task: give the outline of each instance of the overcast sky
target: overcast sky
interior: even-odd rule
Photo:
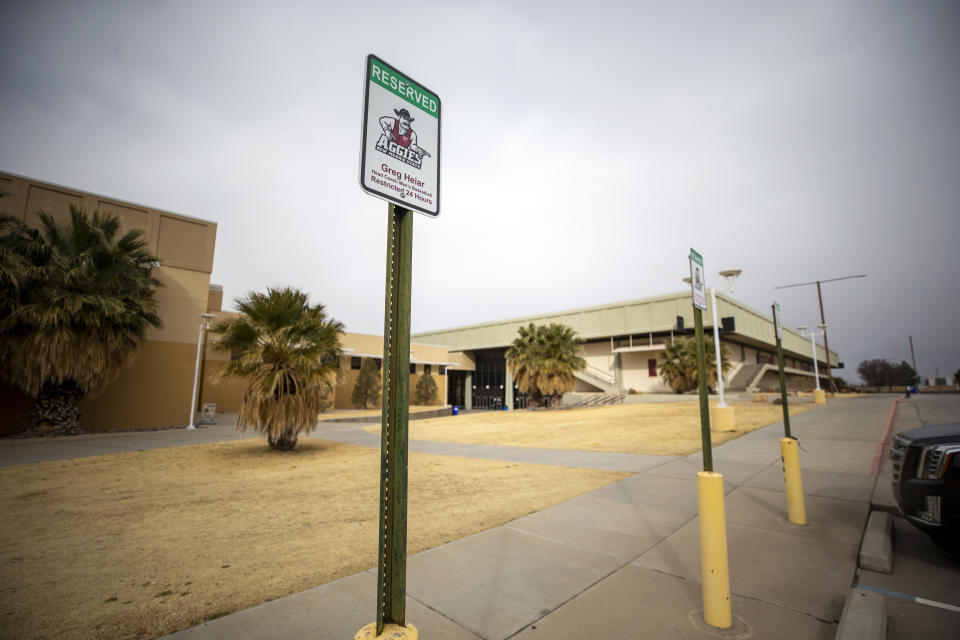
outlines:
[[[305,289],[353,332],[382,332],[386,204],[360,191],[358,173],[365,54],[374,52],[442,97],[442,181],[440,217],[415,219],[412,324],[415,332],[682,291],[690,246],[703,253],[709,284],[724,285],[716,271],[741,268],[734,296],[762,312],[777,300],[789,326],[819,323],[815,287],[775,290],[774,286],[865,273],[867,278],[826,284],[823,290],[831,347],[841,354],[849,380],[861,359],[910,360],[908,336],[913,334],[920,373],[947,377],[960,367],[960,256],[960,3],[951,0],[782,2],[365,2],[6,2],[0,27],[0,169],[219,223],[213,277],[230,301],[251,289],[287,284]]]

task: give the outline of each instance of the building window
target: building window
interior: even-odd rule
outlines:
[[[431,365],[429,364],[425,364],[424,367],[424,374],[430,374],[431,372]]]
[[[412,362],[409,366],[409,371],[410,375],[415,375],[416,373],[416,364]]]
[[[648,359],[648,375],[651,377],[657,377],[657,361],[654,357],[653,359]]]
[[[351,357],[350,369],[354,370],[358,370],[361,368],[361,364],[362,358],[360,357]]]
[[[440,365],[438,365],[438,376],[442,376],[446,375],[446,368]]]

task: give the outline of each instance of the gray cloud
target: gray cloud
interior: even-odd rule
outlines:
[[[743,268],[736,296],[762,311],[778,299],[789,325],[818,323],[814,289],[773,290],[774,285],[866,272],[870,277],[824,287],[831,342],[850,367],[871,356],[908,359],[907,335],[914,335],[923,374],[960,368],[960,346],[949,326],[957,315],[960,167],[960,45],[955,37],[960,11],[955,2],[919,2],[553,3],[322,4],[312,3],[23,3],[7,8],[0,37],[0,168],[219,222],[214,281],[224,284],[228,299],[275,282],[305,287],[353,331],[381,331],[385,204],[360,192],[357,179],[363,57],[373,51],[438,92],[443,100],[443,185],[441,218],[416,220],[413,325],[422,330],[679,291],[689,246],[702,251],[710,275],[723,268]]]

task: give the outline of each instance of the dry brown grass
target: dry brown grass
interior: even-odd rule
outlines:
[[[454,417],[410,421],[410,435],[412,439],[482,444],[664,455],[687,455],[701,449],[699,403],[645,403],[556,411],[528,411],[476,413]],[[730,404],[735,407],[737,429],[732,432],[712,432],[711,439],[714,446],[782,419],[782,407],[777,405],[761,405],[746,402]],[[811,409],[812,405],[790,406],[790,414],[795,415]],[[377,432],[380,427],[367,427],[368,431]]]
[[[245,440],[0,468],[0,568],[0,636],[14,638],[150,638],[376,566],[379,465],[379,451],[314,439],[302,439],[293,452],[271,452],[261,440]],[[509,521],[609,483],[628,474],[416,454],[410,454],[409,552],[417,552]]]

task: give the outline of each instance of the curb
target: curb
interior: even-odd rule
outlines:
[[[318,425],[325,423],[375,423],[380,422],[381,418],[379,414],[367,416],[363,416],[347,418],[336,418],[322,419],[318,421]],[[452,415],[451,408],[447,407],[445,408],[426,411],[410,412],[408,418],[410,421],[429,418],[442,417]]]
[[[861,589],[852,588],[848,593],[834,640],[886,640],[887,634],[887,618],[885,601],[882,595],[878,593]]]
[[[893,566],[893,520],[890,514],[882,511],[871,511],[859,553],[859,564],[860,568],[891,575]]]
[[[896,399],[891,409],[885,430],[881,440],[877,446],[877,451],[871,467],[870,475],[877,476],[881,460],[892,429],[892,426],[899,404],[904,398],[901,397]]]

